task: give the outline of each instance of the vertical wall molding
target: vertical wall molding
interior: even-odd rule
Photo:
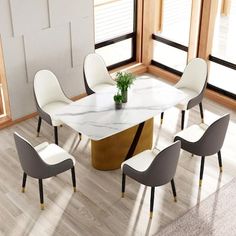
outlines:
[[[73,49],[72,34],[72,28],[71,24],[73,23],[69,22],[69,31],[70,45],[70,50],[71,62],[71,66],[73,69],[74,66],[73,53]]]
[[[24,65],[26,73],[26,83],[29,83],[29,78],[27,64],[26,50],[25,43],[25,38],[23,34],[22,36],[22,43],[23,47],[24,61]]]
[[[13,23],[12,8],[11,0],[8,1],[9,11],[11,24],[12,36],[13,38],[15,35],[14,27]]]
[[[51,28],[51,19],[50,6],[50,2],[49,1],[51,0],[47,0],[47,7],[48,21],[48,28]]]

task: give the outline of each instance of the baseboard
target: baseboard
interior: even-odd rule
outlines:
[[[127,65],[114,69],[110,71],[109,72],[114,79],[116,74],[119,71],[127,71],[134,74],[135,75],[137,75],[147,72],[147,67],[141,63],[139,63],[133,62],[135,63],[131,63]]]

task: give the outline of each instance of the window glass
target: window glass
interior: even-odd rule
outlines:
[[[119,61],[124,61],[130,59],[132,56],[132,39],[128,39],[117,43],[100,48],[96,50],[96,53],[100,54],[103,58],[107,66],[109,66],[121,62]],[[111,54],[110,54],[112,51],[112,57]]]
[[[133,32],[133,28],[134,21],[133,23],[134,13],[134,0],[118,0],[116,1],[112,1],[109,3],[101,5],[95,6],[94,12],[95,18],[95,43],[99,43],[107,40]]]
[[[176,1],[170,0],[163,0],[163,6],[162,31],[158,34],[161,36],[178,43],[188,46],[189,38],[190,22],[192,1],[188,0],[180,0]]]

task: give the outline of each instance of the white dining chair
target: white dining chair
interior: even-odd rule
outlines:
[[[153,214],[154,203],[155,187],[164,185],[171,182],[172,192],[173,192],[174,200],[177,201],[176,189],[175,188],[174,178],[176,170],[180,152],[180,148],[181,146],[180,141],[176,141],[176,142],[170,145],[158,153],[156,149],[152,150],[146,150],[140,153],[125,161],[121,164],[122,176],[122,197],[124,197],[125,189],[126,175],[144,185],[151,187],[150,208],[150,218],[152,218]]]
[[[222,168],[221,149],[223,145],[230,118],[230,114],[226,114],[218,119],[210,125],[208,126],[205,124],[193,125],[183,130],[176,134],[174,141],[181,141],[181,148],[193,154],[201,157],[200,174],[199,185],[201,188],[204,168],[205,158],[207,156],[213,155],[217,153],[218,155],[218,160],[219,164],[220,172],[222,172]]]
[[[181,122],[181,129],[184,129],[184,127],[185,111],[188,110],[197,105],[199,105],[201,118],[202,123],[204,123],[204,116],[202,102],[204,94],[205,89],[207,85],[207,80],[208,68],[207,63],[204,59],[200,58],[195,58],[190,61],[186,67],[181,78],[177,84],[175,86],[178,90],[182,91],[185,95],[185,99],[180,102],[177,106],[181,111],[182,115]],[[162,125],[164,115],[164,111],[162,114],[161,112],[161,123]]]
[[[66,151],[55,144],[50,144],[46,142],[42,143],[35,147],[32,146],[27,140],[17,133],[15,131],[14,135],[15,143],[19,158],[23,171],[22,192],[25,192],[25,188],[26,184],[27,176],[38,179],[39,185],[40,204],[43,211],[44,207],[43,184],[43,179],[46,179],[55,176],[68,170],[71,170],[72,180],[74,191],[76,191],[76,186],[75,167],[74,169],[75,164],[75,160],[73,156],[72,156]]]
[[[34,80],[34,96],[36,101],[36,105],[39,116],[37,131],[37,136],[39,136],[41,125],[42,119],[50,125],[54,127],[54,133],[55,143],[58,144],[58,127],[64,123],[58,119],[55,114],[58,110],[66,105],[70,104],[72,101],[66,97],[61,87],[57,78],[51,71],[47,70],[41,70],[36,73]],[[80,136],[81,139],[81,133]]]
[[[91,53],[86,56],[84,62],[84,69],[83,67],[84,78],[85,88],[88,95],[95,93],[115,85],[116,84],[115,82],[110,75],[107,69],[104,61],[102,57],[99,55],[95,53]]]

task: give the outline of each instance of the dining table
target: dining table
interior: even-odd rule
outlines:
[[[115,105],[113,97],[117,92],[116,86],[112,86],[103,90],[80,99],[67,105],[56,112],[55,116],[67,125],[77,132],[87,136],[91,141],[91,161],[94,168],[101,170],[111,170],[118,169],[123,161],[144,150],[152,148],[153,138],[153,119],[163,112],[175,106],[185,98],[184,93],[174,87],[156,79],[144,76],[135,80],[134,83],[128,91],[128,99],[127,103],[123,103],[122,109],[115,109]]]

